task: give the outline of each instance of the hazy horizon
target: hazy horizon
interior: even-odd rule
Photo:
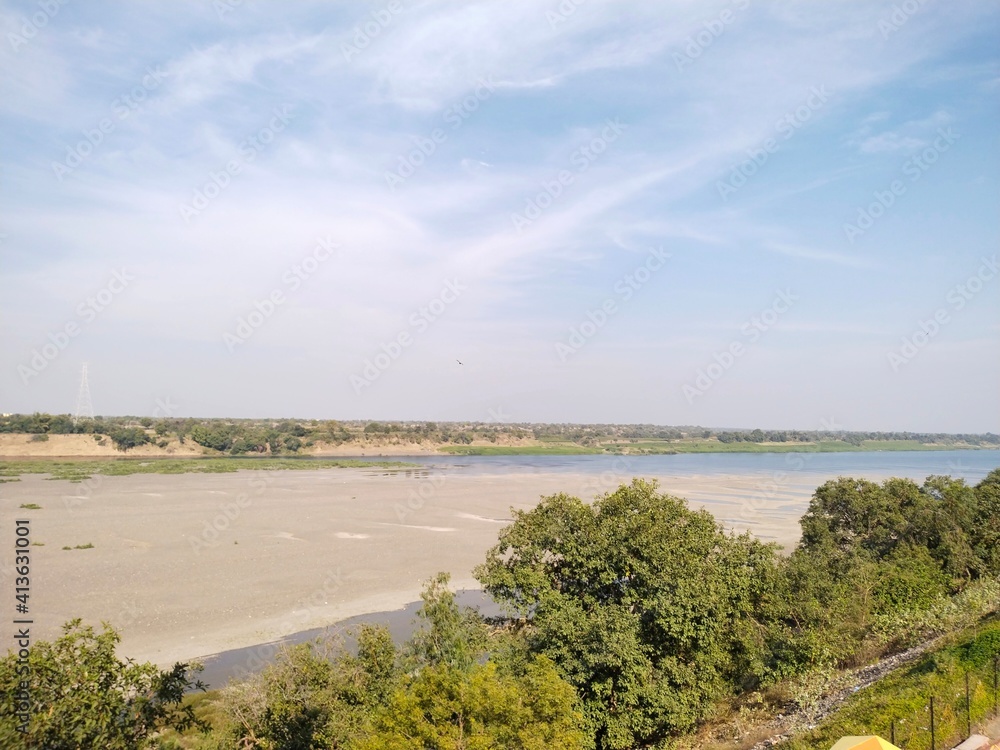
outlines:
[[[84,361],[96,414],[241,418],[294,413],[305,419],[698,425],[738,424],[760,429],[1000,433],[1000,202],[996,96],[1000,90],[1000,8],[970,1],[947,4],[848,1],[831,6],[729,2],[382,2],[360,5],[305,2],[273,7],[221,1],[144,6],[0,2],[0,125],[6,135],[0,153],[0,412],[74,413]]]

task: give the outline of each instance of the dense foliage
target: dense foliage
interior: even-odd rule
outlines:
[[[587,425],[483,422],[461,422],[455,423],[264,419],[225,420],[164,417],[102,417],[74,420],[70,415],[37,414],[0,416],[0,433],[55,434],[92,434],[110,436],[116,447],[124,451],[151,441],[165,447],[173,438],[183,443],[188,439],[209,450],[234,454],[267,454],[294,453],[317,444],[336,446],[347,444],[369,445],[434,443],[467,446],[473,443],[498,445],[532,441],[546,445],[562,444],[600,451],[619,452],[630,447],[637,450],[648,443],[657,452],[669,452],[671,444],[683,443],[732,448],[738,444],[791,446],[827,443],[831,448],[852,449],[870,441],[903,446],[1000,447],[999,435],[888,432],[848,432],[840,430],[736,430],[681,426],[591,424]]]
[[[316,750],[332,748],[359,750],[454,750],[475,748],[505,750],[582,750],[586,745],[575,694],[548,659],[532,657],[524,660],[491,658],[486,650],[487,629],[471,610],[461,611],[447,587],[448,576],[442,574],[432,581],[423,594],[422,628],[399,650],[384,627],[363,627],[358,635],[357,656],[343,652],[325,653],[323,642],[299,645],[285,651],[263,673],[229,685],[222,693],[225,721],[205,745],[220,750]]]
[[[772,620],[778,568],[775,550],[747,536],[726,536],[707,511],[689,511],[683,501],[658,493],[654,484],[637,480],[591,505],[562,494],[545,499],[536,509],[516,514],[514,524],[501,532],[500,541],[477,574],[486,589],[498,600],[512,605],[523,616],[531,615],[532,626],[526,634],[531,650],[554,660],[585,701],[588,728],[600,747],[626,748],[651,744],[692,727],[709,712],[713,700],[765,675],[771,661],[765,624]]]
[[[168,727],[182,730],[197,723],[190,708],[180,705],[185,691],[202,685],[190,681],[187,665],[178,663],[171,670],[161,671],[152,665],[118,660],[114,649],[120,639],[116,632],[107,627],[100,634],[76,619],[64,625],[64,634],[54,642],[33,643],[26,664],[13,653],[0,660],[0,692],[5,698],[0,704],[0,746],[12,750],[23,748],[44,748],[48,750],[78,750],[84,748],[127,750],[146,746],[146,741],[158,730]],[[28,682],[29,719],[25,722],[17,715],[17,704],[14,699],[19,693],[22,681]],[[23,724],[27,732],[18,731]]]
[[[525,620],[523,635],[529,652],[550,658],[583,699],[587,730],[599,749],[654,746],[692,727],[711,713],[714,703],[776,679],[826,666],[862,661],[952,623],[919,618],[981,578],[1000,575],[995,548],[999,522],[996,503],[1000,469],[973,488],[947,477],[931,477],[922,485],[895,478],[879,483],[841,478],[819,487],[802,522],[803,540],[789,558],[749,537],[726,534],[705,511],[690,511],[683,501],[658,492],[655,484],[636,480],[590,505],[566,495],[552,495],[531,511],[518,512],[476,574],[486,589]]]

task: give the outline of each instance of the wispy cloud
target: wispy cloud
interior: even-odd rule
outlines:
[[[604,393],[621,420],[701,422],[703,413],[670,405],[651,389],[620,398],[613,364],[632,351],[640,372],[677,371],[692,348],[717,345],[702,332],[748,319],[778,287],[802,290],[805,309],[839,309],[827,332],[862,333],[889,314],[919,320],[940,296],[935,257],[966,267],[995,245],[996,184],[989,166],[996,147],[985,88],[998,69],[996,52],[980,43],[998,12],[984,5],[927,6],[886,41],[877,29],[886,8],[859,0],[827,5],[618,0],[565,3],[403,0],[398,13],[309,2],[282,7],[243,3],[221,16],[209,3],[183,3],[124,15],[98,4],[68,4],[22,48],[0,43],[0,125],[5,131],[0,292],[0,346],[21,359],[46,341],[73,303],[98,289],[109,269],[126,265],[138,274],[134,287],[27,390],[12,367],[0,371],[6,410],[62,409],[75,377],[71,360],[86,355],[110,380],[105,411],[140,413],[156,386],[194,409],[218,399],[218,411],[400,417],[417,401],[442,418],[467,416],[455,404],[479,403],[514,373],[529,377],[516,413],[538,420],[573,411],[570,393]],[[670,265],[593,338],[589,368],[553,360],[552,343],[564,323],[598,307],[649,248],[662,246],[672,254]],[[318,238],[329,235],[344,248],[233,358],[220,338]],[[360,401],[342,376],[406,326],[410,315],[455,277],[471,289]],[[897,177],[900,164],[946,127],[961,125],[961,141],[892,204],[856,249],[843,242],[843,228]],[[476,351],[482,369],[505,376],[440,383],[433,364],[457,347]],[[755,353],[756,366],[780,383],[796,376],[786,363],[797,352],[777,336]],[[121,118],[113,102],[134,92],[150,66],[164,70],[164,81]],[[282,131],[248,157],[242,149],[286,103],[293,116]],[[193,222],[179,217],[178,205],[227,184]],[[0,2],[0,36],[19,30],[26,17],[20,6]],[[399,189],[389,190],[385,175],[402,157],[419,168]],[[720,200],[715,182],[739,169],[747,182],[729,201]],[[781,324],[788,333],[825,324],[794,309]],[[843,360],[869,357],[869,350],[843,336],[834,343]],[[260,390],[240,385],[252,370],[254,382],[285,383],[294,370],[301,386]],[[73,175],[58,181],[51,164],[82,153]],[[719,410],[732,409],[735,423],[749,407],[718,392]],[[814,86],[831,93],[820,109],[802,108]],[[614,143],[601,139],[609,119],[628,127]],[[511,220],[531,203],[539,214],[519,230]],[[969,365],[999,375],[983,354]],[[754,409],[783,410],[782,402],[762,400]],[[485,79],[493,89],[486,100],[474,94]]]
[[[869,258],[862,257],[797,245],[792,245],[774,242],[766,242],[763,246],[767,251],[790,257],[857,268],[872,268],[878,265]]]

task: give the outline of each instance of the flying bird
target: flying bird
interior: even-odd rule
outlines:
[[[460,360],[456,359],[456,361],[459,365],[463,365],[464,366],[462,362]]]

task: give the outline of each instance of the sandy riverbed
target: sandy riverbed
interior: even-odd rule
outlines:
[[[422,583],[439,570],[451,571],[456,587],[476,587],[471,574],[509,517],[509,508],[532,508],[541,496],[563,491],[589,499],[606,490],[598,476],[581,474],[429,475],[425,472],[384,473],[356,468],[309,471],[104,477],[77,484],[27,474],[18,482],[0,484],[0,514],[4,519],[31,518],[31,539],[45,546],[32,546],[31,605],[35,639],[57,637],[61,623],[77,616],[94,625],[108,619],[123,635],[120,654],[161,665],[259,643],[358,614],[397,608],[418,598]],[[660,478],[663,489],[710,509],[725,526],[751,530],[761,537],[790,547],[798,539],[798,521],[822,476],[798,475],[764,502],[748,503],[759,487],[760,478],[739,476]],[[13,531],[8,523],[0,555],[5,591],[12,587]],[[19,510],[21,503],[38,503],[40,510]],[[91,543],[94,549],[61,549]]]

